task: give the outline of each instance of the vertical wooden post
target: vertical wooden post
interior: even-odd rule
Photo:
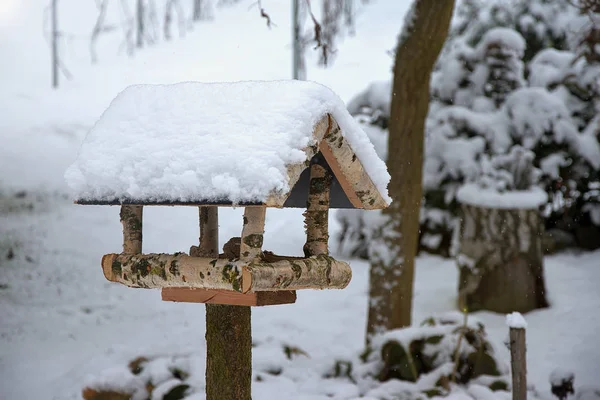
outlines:
[[[266,207],[246,207],[244,212],[243,225],[240,248],[240,258],[251,260],[259,256],[262,252],[263,239],[266,211]]]
[[[251,349],[252,340],[251,335],[251,317],[250,306],[235,306],[211,304],[206,304],[206,340],[207,348],[206,371],[206,400],[251,400],[251,382],[252,372]],[[213,257],[218,256],[218,216],[216,207],[200,207],[200,256],[206,256]]]
[[[203,257],[213,257],[217,258],[219,254],[218,243],[218,207],[199,207],[199,223],[200,227],[199,250]]]
[[[143,217],[143,206],[126,205],[122,205],[120,212],[120,219],[123,226],[123,254],[142,254],[142,235],[143,225],[142,221]]]
[[[527,400],[526,357],[526,329],[522,328],[510,327],[510,348],[511,360],[512,382],[512,400]]]
[[[312,164],[310,172],[310,179],[309,192],[307,204],[307,209],[304,214],[307,239],[304,249],[306,257],[310,256],[324,254],[328,254],[328,213],[330,201],[330,190],[332,177],[330,172],[322,166],[317,164]]]

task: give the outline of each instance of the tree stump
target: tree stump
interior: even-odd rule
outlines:
[[[460,231],[460,250],[457,256],[458,267],[460,271],[459,286],[459,305],[462,310],[466,307],[469,311],[486,310],[501,313],[509,313],[515,311],[523,313],[548,306],[545,294],[542,245],[543,227],[538,209],[511,209],[491,208],[468,204],[461,204],[462,220]]]

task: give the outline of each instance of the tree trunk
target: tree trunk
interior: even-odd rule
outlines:
[[[430,75],[447,35],[455,0],[415,0],[411,11],[412,18],[407,18],[396,50],[389,131],[389,153],[395,157],[388,157],[388,168],[391,175],[391,181],[388,188],[393,201],[391,206],[382,212],[378,227],[374,234],[371,251],[370,294],[367,334],[367,343],[374,333],[407,326],[411,323],[414,268],[414,260],[417,250],[419,230],[419,217],[422,193],[422,172],[425,120],[428,112]]]
[[[469,311],[486,310],[502,313],[519,312],[523,313],[548,306],[545,294],[542,245],[543,227],[538,209],[497,209],[461,204],[462,216],[460,247],[458,258],[458,266],[460,270],[459,289],[459,305]]]
[[[58,0],[52,0],[51,6],[52,36],[52,88],[57,89],[59,85],[58,71],[59,67],[58,52],[58,18],[57,14]]]
[[[198,21],[202,18],[201,17],[202,0],[193,0],[193,21]]]
[[[144,36],[145,9],[143,0],[137,0],[136,11],[136,24],[137,28],[136,31],[137,43],[137,47],[140,48],[143,46]]]

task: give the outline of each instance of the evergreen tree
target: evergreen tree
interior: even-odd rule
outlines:
[[[457,7],[456,16],[449,38],[439,59],[431,80],[431,100],[427,124],[423,183],[424,199],[420,217],[421,229],[420,248],[448,256],[459,209],[454,194],[463,183],[478,178],[482,170],[482,159],[510,153],[515,145],[534,152],[533,165],[543,172],[538,184],[548,192],[549,200],[543,211],[547,230],[559,229],[577,238],[577,245],[586,248],[600,248],[600,234],[600,116],[600,17],[599,10],[575,6],[562,0],[499,0],[493,1],[465,0]],[[350,112],[359,116],[365,126],[377,126],[383,130],[379,132],[371,128],[367,131],[373,140],[385,135],[385,122],[389,116],[389,98],[380,84],[371,86],[349,103]],[[360,214],[340,213],[343,226],[344,251],[364,256],[365,242],[370,239],[369,224]]]

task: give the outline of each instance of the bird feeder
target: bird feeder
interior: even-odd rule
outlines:
[[[295,303],[297,289],[342,289],[350,283],[352,273],[349,265],[330,256],[328,250],[328,213],[330,208],[383,209],[390,203],[385,188],[390,177],[365,134],[345,109],[341,100],[327,88],[310,82],[287,81],[283,82],[244,82],[225,84],[188,83],[173,85],[143,85],[130,87],[118,96],[86,138],[76,162],[66,173],[67,180],[77,194],[76,204],[121,206],[120,218],[123,226],[123,251],[102,257],[102,269],[107,280],[135,288],[161,288],[163,300],[170,301],[253,306]],[[143,208],[150,206],[193,206],[199,208],[200,241],[185,252],[170,254],[146,254],[142,252]],[[304,208],[306,236],[302,257],[279,255],[263,249],[266,208]],[[240,236],[231,239],[217,252],[218,207],[245,207]]]

